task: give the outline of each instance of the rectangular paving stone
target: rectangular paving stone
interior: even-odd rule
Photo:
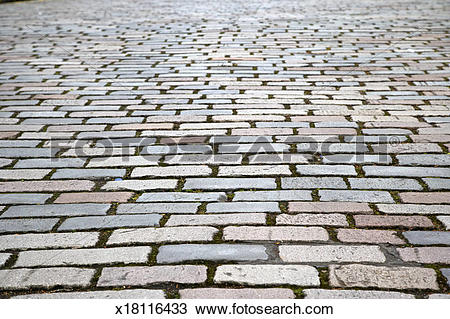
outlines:
[[[315,189],[319,188],[342,189],[346,189],[347,186],[342,177],[288,177],[284,178],[281,178],[281,184],[283,189]]]
[[[61,233],[39,234],[22,234],[6,235],[0,236],[0,250],[19,250],[45,248],[64,248],[93,247],[97,242],[100,234],[96,232],[77,232],[75,233]]]
[[[450,192],[407,192],[403,193],[399,193],[401,200],[405,203],[417,203],[424,204],[428,203],[435,204],[443,203],[448,204],[450,203]]]
[[[55,173],[51,177],[51,179],[71,179],[76,178],[97,179],[117,177],[123,177],[126,173],[126,169],[88,169],[66,168],[60,168],[62,169],[57,169]]]
[[[381,166],[362,166],[366,176],[392,176],[415,177],[450,177],[450,168],[422,167],[414,167],[392,166],[385,167]]]
[[[59,149],[39,148],[0,148],[0,153],[2,157],[7,158],[32,158],[45,157],[47,158],[54,157],[58,150]],[[1,129],[1,124],[0,126],[0,131]]]
[[[235,213],[246,212],[253,213],[276,212],[281,212],[277,202],[221,202],[217,203],[208,203],[206,207],[206,213]]]
[[[99,157],[91,158],[87,166],[85,167],[90,168],[113,167],[125,167],[144,166],[148,166],[157,165],[161,157],[159,156],[146,156],[140,155],[138,156],[111,157]],[[119,147],[121,146],[119,143]]]
[[[347,190],[319,190],[320,200],[325,201],[347,201],[362,202],[389,203],[393,203],[394,201],[390,194],[386,191],[369,191]]]
[[[243,191],[235,192],[233,199],[233,201],[278,201],[301,200],[312,200],[311,191],[301,190],[278,190],[274,191]]]
[[[331,287],[340,287],[344,288],[353,287],[391,289],[424,289],[439,290],[436,278],[436,273],[433,269],[416,267],[374,266],[353,264],[351,265],[329,265],[330,281]]]
[[[261,153],[254,155],[248,157],[250,164],[288,164],[307,163],[312,160],[312,154],[304,154],[288,153],[284,152],[286,153],[282,153],[266,154]]]
[[[133,196],[133,192],[88,192],[84,193],[63,193],[55,199],[54,203],[115,203],[126,202]]]
[[[245,166],[223,166],[219,167],[218,176],[243,176],[250,175],[254,176],[277,175],[290,175],[292,174],[287,165],[247,165]]]
[[[53,196],[50,194],[37,194],[39,193],[31,194],[15,193],[11,193],[9,194],[0,194],[0,204],[41,204],[45,203],[47,199],[48,199]]]
[[[151,251],[151,247],[121,247],[119,248],[99,248],[77,249],[64,249],[44,250],[20,252],[14,267],[57,266],[66,265],[88,265],[107,264],[122,263],[126,264],[133,263],[144,263],[148,261],[148,257]]]
[[[430,190],[450,190],[450,179],[438,178],[423,178],[423,180],[427,185]]]
[[[348,222],[346,216],[343,214],[312,214],[303,213],[294,215],[288,214],[281,214],[276,217],[276,225],[307,225],[330,226],[348,226]]]
[[[373,213],[372,209],[371,209],[367,203],[349,202],[290,202],[288,208],[290,212],[300,212],[323,213],[335,212],[338,213]]]
[[[285,262],[303,263],[310,262],[326,263],[331,262],[363,262],[382,263],[386,261],[386,258],[378,246],[362,246],[340,245],[320,245],[316,246],[308,245],[283,245],[278,247],[281,260]]]
[[[397,248],[397,252],[399,253],[400,257],[403,261],[410,262],[415,262],[428,264],[433,263],[450,264],[450,247],[415,247],[413,248],[408,247],[404,248]]]
[[[208,267],[201,265],[175,265],[171,266],[150,266],[110,267],[104,268],[98,282],[97,287],[134,286],[146,286],[153,283],[201,283],[206,281],[207,277],[206,271]]]
[[[46,293],[40,294],[32,294],[15,296],[10,299],[165,299],[165,294],[163,290],[145,289],[125,289],[123,290],[105,290],[97,291],[75,292]]]
[[[26,192],[30,191],[37,192],[54,191],[52,192],[75,191],[89,191],[93,189],[95,185],[95,183],[91,181],[83,180],[52,181],[48,180],[43,180],[41,181],[29,181],[21,182],[23,181],[11,182],[0,182],[0,192]]]
[[[152,193],[143,193],[135,202],[205,202],[226,201],[227,197],[225,192],[208,192],[200,193],[166,192],[156,192]]]
[[[36,158],[34,159],[21,159],[15,164],[14,168],[51,168],[78,167],[82,167],[86,161],[86,159],[76,158],[53,158],[49,159],[45,158]]]
[[[345,290],[341,289],[337,290],[317,289],[304,289],[303,292],[305,295],[305,299],[415,299],[415,295],[403,293],[388,291],[362,290]]]
[[[397,155],[396,157],[398,160],[400,165],[425,166],[450,166],[450,156],[447,154],[415,154],[413,155]]]
[[[430,219],[424,216],[395,216],[373,215],[355,215],[353,217],[355,221],[355,225],[358,227],[404,227],[413,228],[418,227],[429,228],[433,228],[434,226]]]
[[[229,288],[195,288],[193,289],[183,289],[179,291],[181,299],[293,299],[295,296],[292,290],[285,288],[241,288],[237,289]]]
[[[403,240],[396,236],[396,232],[387,230],[377,230],[355,229],[338,229],[337,234],[337,239],[343,242],[362,243],[388,243],[396,245],[404,244]]]
[[[200,260],[221,261],[244,261],[267,260],[268,256],[265,246],[259,245],[224,244],[181,244],[179,245],[171,245],[161,246],[156,259],[158,263],[176,263],[186,261]]]
[[[131,174],[132,178],[138,177],[153,176],[157,176],[161,177],[166,176],[206,176],[212,173],[212,169],[205,165],[190,165],[182,166],[176,165],[178,166],[152,167],[140,167],[134,168]]]
[[[377,204],[378,209],[382,212],[388,214],[406,214],[404,215],[410,214],[425,215],[446,214],[450,214],[450,205],[431,205],[409,204]]]
[[[51,230],[57,223],[60,219],[52,218],[45,219],[8,219],[0,220],[0,233],[35,232],[46,232]]]
[[[159,225],[159,221],[161,218],[161,216],[156,214],[146,214],[144,215],[122,215],[100,216],[72,217],[66,220],[58,227],[58,231],[77,230],[104,229],[127,227],[142,227],[155,226]]]
[[[86,287],[90,285],[90,282],[94,275],[96,269],[88,269],[68,267],[59,268],[17,269],[8,269],[0,270],[0,287],[3,289],[14,290],[19,289],[42,288],[51,288],[56,286],[73,287]]]
[[[350,185],[352,189],[372,189],[395,190],[423,190],[422,186],[417,181],[413,179],[399,178],[349,178]]]
[[[446,245],[450,245],[450,232],[442,231],[406,231],[401,234],[408,240],[408,242],[414,245],[435,245],[439,244]]]
[[[152,213],[175,214],[181,213],[179,214],[197,213],[197,208],[201,205],[198,203],[150,203],[148,204],[141,203],[137,204],[120,204],[117,209],[117,214],[145,214]]]
[[[253,285],[280,285],[284,284],[302,286],[319,286],[320,284],[318,271],[314,267],[305,265],[220,265],[217,268],[214,278],[214,282],[219,283],[233,283]]]
[[[201,154],[184,154],[182,155],[171,155],[165,156],[164,162],[168,164],[187,164],[191,165],[198,164],[212,165],[229,164],[240,164],[243,156],[240,154],[212,154],[214,155],[208,154],[209,155]]]
[[[243,189],[275,189],[276,187],[275,179],[271,178],[187,178],[185,183],[183,189],[216,189],[220,190]]]
[[[228,225],[232,224],[237,225],[261,225],[266,223],[266,214],[258,213],[239,213],[235,214],[231,213],[229,214],[212,214],[190,215],[171,215],[165,226],[195,225]]]
[[[46,204],[44,205],[22,205],[12,206],[5,211],[0,217],[0,218],[11,217],[42,217],[65,216],[97,215],[106,215],[107,211],[109,210],[110,206],[109,204]]]
[[[161,179],[157,180],[131,180],[113,181],[109,181],[105,183],[106,184],[100,188],[106,190],[130,190],[139,191],[163,189],[172,189],[176,188],[178,181],[175,179]]]
[[[214,235],[219,231],[213,227],[204,227],[200,226],[198,227],[174,227],[152,228],[128,229],[125,230],[121,229],[113,231],[107,243],[108,245],[119,244],[142,243],[152,243],[175,242],[204,241],[212,241]]]
[[[389,155],[385,154],[374,154],[376,155],[368,154],[362,154],[327,154],[322,157],[323,163],[328,164],[367,164],[371,163],[380,164],[392,164],[392,159]]]
[[[329,238],[328,232],[322,227],[311,227],[289,226],[227,226],[223,231],[223,239],[237,241],[235,240],[248,241],[327,241]]]
[[[357,174],[354,167],[350,165],[296,165],[297,172],[301,175],[345,175],[356,176]]]
[[[47,174],[51,172],[51,170],[49,169],[4,169],[0,170],[0,179],[7,180],[34,180],[43,179]]]

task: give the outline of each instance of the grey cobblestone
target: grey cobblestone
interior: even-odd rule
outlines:
[[[181,299],[290,299],[294,298],[294,294],[291,289],[281,288],[243,288],[239,289],[223,288],[199,288],[195,289],[183,289],[179,291]]]
[[[65,216],[95,215],[105,215],[111,205],[109,204],[51,204],[47,205],[41,205],[37,206],[31,205],[23,205],[13,206],[6,210],[1,216],[1,218],[10,217],[42,217]]]
[[[138,227],[155,226],[159,225],[159,221],[161,218],[161,216],[156,214],[147,214],[143,215],[133,215],[99,216],[73,217],[66,220],[58,227],[58,231],[77,230],[104,229],[116,228],[125,227]]]
[[[50,194],[29,194],[17,193],[13,193],[11,194],[0,194],[0,204],[43,204],[48,199],[53,196]]]
[[[393,289],[426,289],[439,290],[436,278],[436,274],[434,269],[414,267],[390,267],[380,266],[358,265],[341,265],[340,266],[332,265],[329,267],[330,273],[330,282],[331,286],[344,288],[351,287],[359,287]]]
[[[212,227],[165,227],[163,228],[152,228],[130,229],[125,229],[115,230],[110,237],[107,243],[108,245],[115,244],[146,243],[180,242],[195,241],[212,241],[214,234],[216,234],[218,230]]]
[[[96,232],[78,232],[74,233],[62,233],[40,234],[4,235],[0,237],[0,250],[18,250],[44,248],[66,248],[91,247],[95,245],[98,240],[99,234]]]
[[[290,178],[282,178],[281,181],[283,189],[312,189],[321,188],[342,189],[346,189],[347,187],[343,179],[339,177],[292,177]]]
[[[231,245],[227,244],[183,244],[179,245],[174,245],[160,246],[157,258],[157,263],[176,263],[184,261],[199,260],[226,261],[246,261],[267,260],[268,258],[265,247],[260,245],[245,245],[235,244]]]
[[[218,283],[225,283],[229,282],[234,283],[254,285],[271,285],[288,284],[302,286],[319,286],[320,284],[318,272],[314,267],[303,265],[223,265],[217,267],[214,281]]]
[[[305,299],[415,299],[414,295],[405,293],[386,291],[355,290],[342,290],[344,289],[336,290],[314,289],[305,289],[303,291],[305,295]]]
[[[0,233],[6,233],[27,232],[46,232],[51,230],[57,223],[59,219],[51,218],[46,219],[10,219],[0,220]]]
[[[50,288],[56,286],[79,287],[85,287],[89,285],[91,280],[94,275],[95,271],[94,269],[86,269],[78,268],[65,267],[61,268],[50,268],[28,269],[25,268],[21,269],[10,269],[0,270],[0,287],[4,289],[9,289],[13,290],[18,289],[41,288]]]
[[[140,204],[120,204],[117,209],[117,214],[138,214],[161,213],[171,213],[169,214],[178,213],[196,213],[197,209],[200,204],[196,203],[158,203],[144,204],[138,203]]]
[[[202,283],[207,279],[205,266],[187,265],[174,265],[174,266],[120,267],[110,267],[104,268],[98,282],[98,287],[125,286],[145,286],[152,283],[165,283],[169,282],[178,283]]]
[[[99,264],[128,263],[142,263],[146,262],[151,251],[151,247],[124,247],[122,248],[80,249],[66,249],[44,250],[20,252],[14,267],[56,266],[71,265],[95,265]]]
[[[239,189],[276,189],[276,184],[274,178],[187,178],[183,189],[207,189],[205,190],[214,189],[222,190]]]
[[[367,191],[345,190],[320,190],[319,195],[322,201],[345,201],[364,202],[393,203],[394,201],[390,194],[386,191]]]

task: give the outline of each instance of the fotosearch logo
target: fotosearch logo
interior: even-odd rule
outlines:
[[[250,163],[298,163],[299,161],[331,163],[368,163],[389,164],[391,160],[390,153],[395,153],[395,149],[402,147],[400,136],[347,136],[339,139],[335,136],[323,138],[300,136],[293,136],[285,137],[283,141],[274,142],[272,137],[262,136],[211,136],[202,142],[191,137],[158,139],[153,137],[110,139],[78,139],[69,143],[64,140],[50,140],[50,147],[53,155],[52,161],[57,161],[63,158],[100,158],[105,160],[112,157],[120,158],[123,163],[130,162],[140,157],[139,164],[146,161],[155,162],[162,158],[169,164],[205,163],[212,164],[233,163],[239,158]]]

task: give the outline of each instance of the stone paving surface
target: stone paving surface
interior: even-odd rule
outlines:
[[[450,158],[449,1],[388,0],[332,1],[319,0],[137,1],[44,0],[0,4],[0,297],[9,298],[448,298],[450,278]]]

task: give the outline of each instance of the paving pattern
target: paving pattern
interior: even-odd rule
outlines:
[[[449,298],[450,266],[450,149],[449,1],[387,0],[334,1],[250,0],[215,1],[185,0],[162,1],[50,0],[0,4],[0,291],[2,297],[35,298],[223,298]]]

